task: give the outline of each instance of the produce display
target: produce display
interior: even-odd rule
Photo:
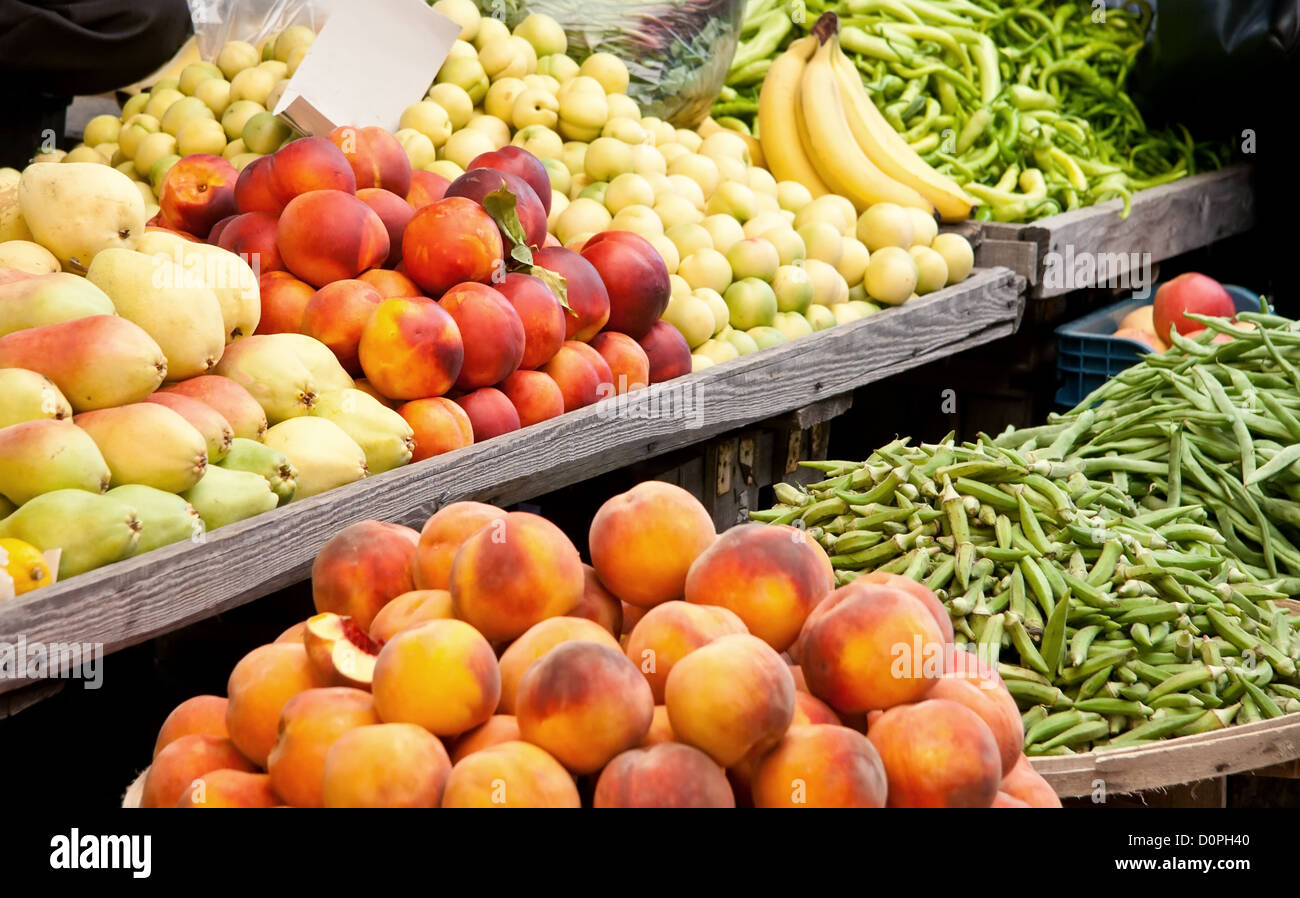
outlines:
[[[799,4],[800,16],[775,0],[753,0],[747,5],[742,38],[714,113],[721,123],[757,134],[765,145],[798,146],[793,132],[764,133],[764,96],[786,80],[791,56],[807,61],[812,47],[803,32],[812,32],[825,48],[835,28],[824,19],[840,14],[839,41],[853,66],[838,65],[839,91],[829,87],[821,96],[839,95],[849,124],[881,116],[915,153],[980,203],[974,217],[1002,221],[1027,221],[1119,197],[1127,214],[1132,193],[1223,164],[1227,147],[1193,141],[1188,133],[1148,128],[1124,86],[1146,39],[1153,11],[1144,1],[1099,9],[1069,0],[920,0],[827,2],[815,0]],[[814,175],[833,185],[838,174],[827,166],[842,161],[823,146]],[[879,112],[853,105],[856,75]],[[835,115],[833,102],[824,102],[807,121]],[[898,179],[872,152],[869,137],[861,147],[878,167]],[[857,165],[855,177],[865,180],[872,169]]]
[[[952,628],[933,593],[900,577],[833,588],[832,567],[815,542],[796,529],[744,524],[718,536],[702,504],[679,487],[650,480],[604,503],[590,523],[590,567],[562,531],[540,516],[469,502],[452,503],[435,513],[420,531],[368,520],[342,530],[323,548],[312,569],[316,615],[246,655],[231,672],[226,696],[198,696],[181,703],[163,722],[142,786],[142,807],[1060,807],[1059,800],[1021,753],[1022,729],[1012,696],[996,673],[951,644]],[[890,643],[903,643],[925,653],[901,677],[891,672]]]

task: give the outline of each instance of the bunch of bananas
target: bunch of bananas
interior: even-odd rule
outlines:
[[[837,15],[829,11],[821,16],[809,35],[795,40],[771,66],[763,83],[758,104],[759,135],[766,163],[777,180],[798,180],[816,197],[832,192],[849,198],[860,212],[873,204],[885,201],[938,214],[945,222],[969,219],[976,202],[955,182],[928,165],[891,126],[870,99],[853,63],[844,55],[839,44]]]

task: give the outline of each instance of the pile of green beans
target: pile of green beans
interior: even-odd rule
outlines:
[[[841,586],[872,570],[909,576],[933,589],[952,616],[957,642],[994,665],[1024,714],[1027,754],[1047,755],[1143,745],[1166,737],[1211,731],[1228,725],[1300,712],[1300,623],[1273,603],[1287,594],[1257,580],[1236,561],[1198,503],[1144,510],[1123,482],[1049,450],[1035,456],[981,436],[979,442],[911,445],[901,438],[875,451],[864,463],[837,461],[804,463],[825,473],[825,479],[807,486],[776,485],[777,506],[750,515],[756,521],[802,527],[827,550]]]
[[[871,95],[888,121],[930,165],[953,178],[981,203],[974,217],[985,220],[1026,221],[1120,197],[1126,217],[1133,192],[1222,165],[1228,146],[1194,142],[1185,129],[1149,129],[1124,85],[1145,40],[1152,13],[1145,0],[1100,12],[1076,0],[808,0],[804,14],[795,17],[781,0],[750,0],[735,61],[712,113],[725,125],[750,130],[754,125],[758,91],[774,54],[807,30],[827,8],[841,13],[841,44],[860,70]]]

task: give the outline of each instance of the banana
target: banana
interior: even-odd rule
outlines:
[[[799,113],[803,120],[807,142],[804,147],[823,181],[834,191],[850,199],[859,212],[876,203],[889,202],[921,209],[932,214],[935,206],[916,190],[893,179],[880,170],[863,151],[850,128],[840,88],[832,62],[832,53],[838,52],[838,43],[829,37],[816,51],[805,69],[799,86],[802,100]]]
[[[798,108],[801,101],[800,84],[809,59],[817,45],[817,39],[810,35],[793,41],[787,50],[775,60],[768,72],[760,92],[758,113],[759,139],[767,166],[778,181],[795,181],[804,185],[815,198],[831,192],[806,154],[798,130]]]
[[[945,221],[958,221],[968,219],[977,201],[965,193],[959,185],[927,164],[903,139],[883,117],[868,95],[855,66],[841,50],[836,36],[832,38],[831,59],[844,103],[848,123],[858,145],[872,162],[886,175],[918,192],[931,202]]]

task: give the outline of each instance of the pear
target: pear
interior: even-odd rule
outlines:
[[[15,511],[17,510],[17,506],[12,503],[1,495],[0,496],[0,519],[7,517]]]
[[[266,414],[262,407],[246,389],[229,378],[218,375],[203,375],[199,377],[173,383],[162,388],[159,393],[176,393],[202,402],[218,412],[232,428],[233,436],[259,441],[268,427]]]
[[[96,255],[86,274],[87,279],[98,286],[112,299],[119,315],[139,325],[155,339],[166,357],[169,378],[178,380],[206,373],[218,363],[225,345],[225,326],[220,305],[214,292],[206,287],[188,285],[185,269],[166,259],[122,248],[110,248]]]
[[[21,368],[0,368],[0,428],[28,421],[43,419],[65,420],[72,417],[72,408],[57,386],[46,376],[37,372]]]
[[[79,275],[57,272],[0,285],[0,336],[22,330],[94,316],[115,314],[115,306],[106,294],[94,284]]]
[[[24,505],[0,522],[0,538],[20,539],[45,552],[60,548],[59,580],[129,557],[135,552],[140,540],[141,523],[133,506],[115,497],[76,489],[62,489],[42,494]]]
[[[414,448],[414,432],[402,416],[363,391],[349,389],[321,394],[310,414],[329,420],[336,424],[364,450],[369,474],[374,475],[408,464],[411,460]]]
[[[22,174],[16,169],[6,167],[0,169],[0,241],[20,240],[31,241],[33,235],[23,219],[18,197],[18,187]]]
[[[287,333],[276,335],[283,338],[282,343],[299,358],[311,373],[319,393],[335,391],[354,388],[354,381],[339,362],[332,350],[319,340],[305,334]]]
[[[0,368],[24,368],[41,373],[52,380],[77,413],[140,401],[151,394],[163,381],[167,373],[166,359],[156,341],[137,325],[116,315],[99,315],[17,332],[0,338]]]
[[[195,537],[204,532],[204,524],[195,509],[182,496],[137,484],[128,484],[111,489],[106,495],[126,503],[134,508],[141,523],[140,539],[136,550],[138,554]]]
[[[263,477],[252,473],[211,466],[198,483],[182,495],[195,509],[208,531],[269,511],[277,506],[278,498]]]
[[[179,414],[158,403],[144,402],[79,414],[73,422],[88,433],[99,448],[112,474],[111,487],[132,483],[145,485],[177,494],[189,489],[202,477],[207,465],[206,443],[202,435]]]
[[[32,235],[31,239],[50,250],[68,271],[85,272],[96,254],[105,248],[130,246],[144,230],[147,217],[144,200],[130,178],[110,166],[93,163],[62,163],[42,162],[29,165],[22,173],[18,187],[18,199],[22,217]]]
[[[262,407],[270,424],[307,414],[317,397],[317,386],[311,372],[294,351],[292,334],[267,334],[241,338],[227,347],[214,373],[227,377],[246,389]]]
[[[240,337],[252,335],[260,319],[261,306],[258,275],[244,258],[221,247],[188,240],[177,234],[161,231],[146,231],[137,242],[135,248],[139,252],[166,257],[184,269],[187,282],[207,287],[215,293],[222,311],[227,344]]]
[[[60,262],[52,253],[37,243],[23,239],[0,240],[0,268],[16,269],[37,275],[62,271]]]
[[[232,442],[231,450],[219,464],[223,468],[257,474],[266,480],[282,506],[293,499],[297,486],[298,471],[282,452],[255,440],[237,437]]]
[[[146,400],[169,408],[179,414],[203,435],[207,449],[208,461],[211,465],[220,462],[229,452],[234,435],[232,427],[222,415],[201,401],[184,395],[159,392],[150,396]]]
[[[110,469],[93,439],[70,420],[40,419],[12,425],[0,430],[0,492],[15,504],[20,506],[41,494],[61,489],[80,489],[100,493],[109,487]]]
[[[325,418],[297,417],[274,425],[267,432],[264,443],[286,455],[298,472],[295,500],[306,498],[363,478],[367,475],[366,456],[360,446],[338,426]]]

